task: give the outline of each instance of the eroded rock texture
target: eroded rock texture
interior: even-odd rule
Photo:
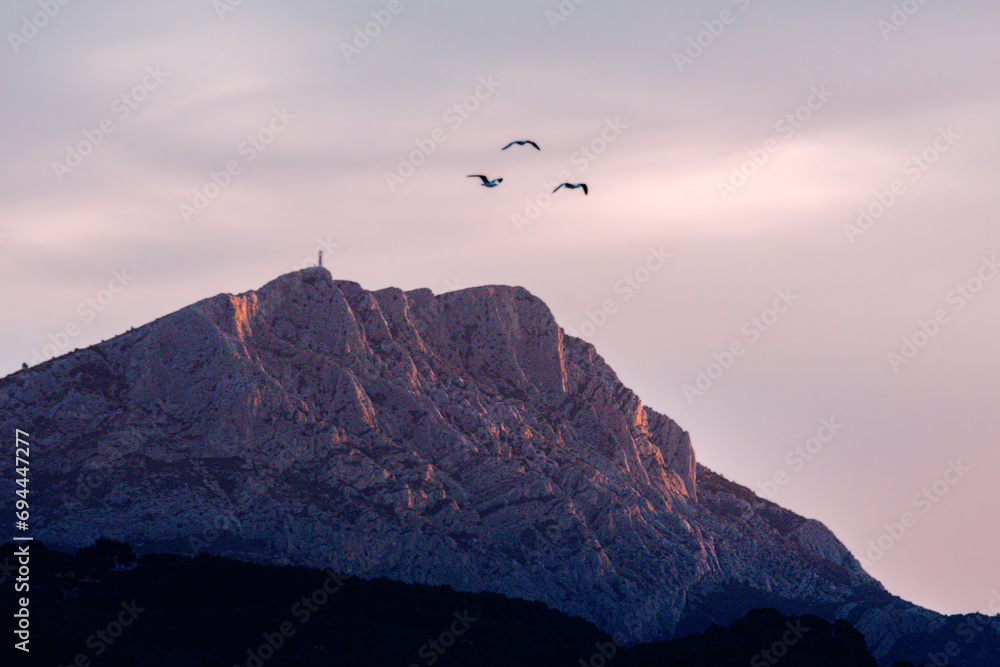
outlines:
[[[688,434],[672,420],[644,406],[586,342],[564,335],[545,304],[520,287],[479,287],[436,296],[427,290],[370,292],[315,267],[280,277],[255,292],[215,296],[87,350],[78,351],[0,380],[3,427],[32,433],[36,538],[60,545],[82,547],[100,535],[129,540],[142,550],[207,551],[334,568],[349,573],[497,592],[547,603],[635,641],[662,638],[685,626],[746,611],[763,595],[850,616],[884,654],[902,633],[893,628],[904,617],[910,630],[934,623],[938,615],[892,599],[821,523],[801,518],[697,465]]]

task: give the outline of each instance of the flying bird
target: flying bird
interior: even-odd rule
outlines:
[[[489,180],[486,176],[482,175],[468,175],[468,177],[476,177],[482,179],[482,186],[491,188],[497,186],[504,179],[498,178],[494,180]]]
[[[559,189],[564,186],[571,189],[582,188],[586,196],[588,193],[588,186],[584,183],[563,183],[559,185],[553,190],[553,194]]]
[[[511,146],[516,145],[523,145],[528,144],[532,146],[538,150],[540,150],[539,146],[533,141],[529,140],[516,140],[518,141],[513,141],[506,145],[500,150],[505,150]]]

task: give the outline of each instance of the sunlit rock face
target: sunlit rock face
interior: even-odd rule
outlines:
[[[594,622],[630,641],[662,638],[686,626],[743,613],[764,595],[851,615],[877,644],[893,645],[893,619],[906,611],[909,627],[934,622],[935,616],[906,604],[898,613],[885,610],[892,600],[822,524],[799,517],[697,465],[688,434],[670,419],[644,406],[587,342],[565,335],[544,303],[521,288],[491,285],[436,296],[428,290],[370,292],[315,267],[280,277],[256,291],[210,298],[122,335],[0,380],[2,426],[29,431],[33,442],[34,536],[56,545],[79,547],[102,535],[132,541],[140,550],[205,551],[333,568],[348,573],[490,591],[537,600]]]

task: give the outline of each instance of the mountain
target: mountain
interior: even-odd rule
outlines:
[[[889,595],[822,523],[795,515],[697,464],[689,435],[672,420],[643,405],[588,343],[564,334],[545,304],[522,288],[489,285],[436,296],[426,289],[368,291],[316,267],[282,276],[253,292],[212,297],[98,345],[25,369],[0,381],[0,413],[4,428],[28,431],[33,441],[34,536],[57,546],[82,547],[101,534],[133,543],[141,551],[198,551],[333,569],[347,574],[502,593],[582,617],[625,642],[652,641],[732,621],[756,606],[847,619],[863,632],[878,659],[906,654],[907,646],[947,625],[947,618]],[[967,660],[999,646],[1000,618],[994,618],[961,657]]]
[[[772,610],[755,610],[726,629],[713,624],[704,634],[625,648],[591,624],[545,606],[492,593],[457,592],[446,586],[429,586],[382,579],[366,580],[311,568],[254,564],[202,553],[195,557],[148,553],[137,560],[128,544],[101,539],[71,555],[52,551],[36,540],[32,545],[32,615],[44,619],[44,642],[31,644],[32,665],[83,665],[93,656],[95,664],[136,667],[274,667],[281,665],[304,667],[415,665],[494,667],[575,667],[613,662],[616,667],[747,667],[781,652],[782,667],[877,667],[862,635],[843,620],[830,623],[815,616],[789,617]],[[18,544],[0,544],[0,562],[17,561]],[[9,643],[0,654],[3,665],[23,665]],[[127,609],[122,632],[97,633]],[[0,587],[0,602],[13,604],[14,590]]]

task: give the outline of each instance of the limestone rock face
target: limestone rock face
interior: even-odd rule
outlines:
[[[897,637],[893,619],[906,617],[908,630],[935,623],[936,614],[893,600],[821,523],[804,519],[697,465],[688,434],[673,421],[643,405],[588,343],[565,335],[544,303],[521,288],[489,286],[434,296],[429,290],[365,290],[355,283],[334,280],[326,269],[312,268],[282,276],[254,292],[209,298],[133,331],[0,380],[0,422],[31,433],[35,537],[55,545],[79,547],[102,535],[130,541],[140,550],[205,551],[330,568],[350,573],[497,592],[547,603],[634,641],[667,637],[685,623],[727,614],[718,601],[736,588],[825,608],[862,621],[871,644],[889,650]]]

